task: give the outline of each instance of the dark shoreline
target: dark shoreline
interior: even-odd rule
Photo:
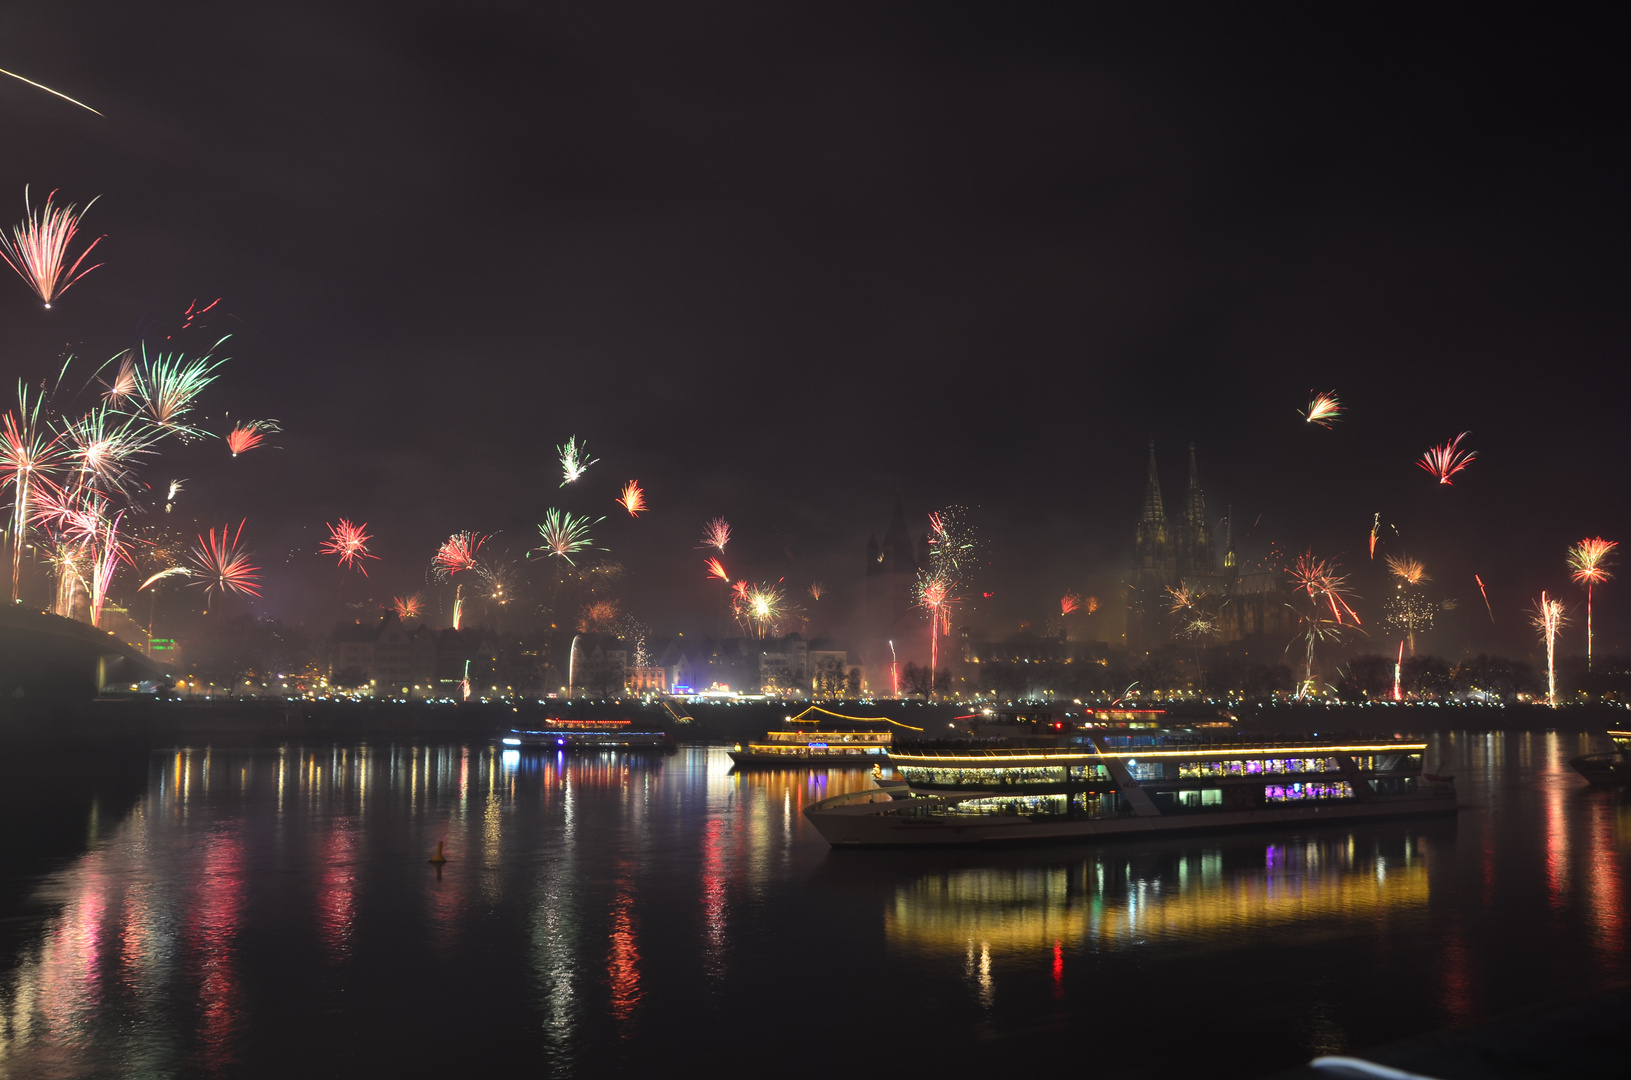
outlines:
[[[585,718],[629,717],[668,727],[683,744],[727,743],[757,737],[804,709],[807,703],[765,702],[677,706],[688,722],[676,723],[664,709],[634,702],[460,703],[247,700],[157,701],[150,699],[103,699],[94,701],[10,701],[0,704],[0,745],[101,743],[162,745],[227,741],[246,743],[323,740],[340,742],[382,738],[481,740],[496,738],[515,725],[563,715]],[[1374,706],[1278,704],[1246,703],[1232,708],[1244,731],[1271,735],[1356,733],[1417,734],[1439,731],[1548,731],[1596,734],[1613,727],[1631,726],[1631,710],[1608,704],[1576,704],[1553,709],[1538,705],[1463,705],[1430,703]],[[967,711],[967,706],[891,701],[822,703],[820,707],[853,717],[887,718],[906,727],[897,734],[910,739],[918,728],[929,738]],[[1172,710],[1174,723],[1206,715],[1204,708],[1180,706]]]

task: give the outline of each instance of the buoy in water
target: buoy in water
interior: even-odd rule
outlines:
[[[443,864],[447,861],[443,853],[443,841],[439,840],[437,845],[436,854],[429,859],[429,863],[439,866]]]

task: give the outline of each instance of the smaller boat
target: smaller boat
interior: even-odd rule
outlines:
[[[810,730],[800,729],[768,732],[763,741],[739,745],[728,753],[736,768],[754,768],[847,767],[870,768],[882,762],[892,743],[892,732],[885,730]]]
[[[1614,751],[1584,755],[1571,760],[1570,765],[1593,785],[1604,787],[1626,786],[1631,780],[1631,731],[1611,730],[1607,732],[1614,745]]]
[[[618,749],[625,750],[664,750],[673,748],[675,742],[673,734],[654,723],[637,723],[628,719],[579,719],[549,718],[540,721],[536,727],[512,729],[500,739],[501,744],[508,749],[561,751]]]

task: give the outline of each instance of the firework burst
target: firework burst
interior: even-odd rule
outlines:
[[[1532,623],[1546,646],[1548,666],[1548,704],[1555,708],[1557,704],[1555,677],[1555,644],[1558,633],[1568,620],[1561,601],[1551,598],[1543,591],[1531,615]]]
[[[477,566],[477,557],[481,547],[488,537],[470,530],[453,534],[441,545],[432,560],[432,569],[438,580],[449,581],[457,572],[472,570]]]
[[[1619,543],[1598,537],[1582,540],[1569,549],[1567,560],[1571,573],[1571,579],[1576,583],[1585,585],[1587,593],[1588,672],[1592,667],[1592,586],[1609,580],[1612,576],[1606,568],[1606,562]]]
[[[1061,616],[1068,616],[1081,608],[1081,597],[1073,592],[1067,592],[1061,597],[1060,604]]]
[[[1419,467],[1436,477],[1441,484],[1452,484],[1450,477],[1467,467],[1477,456],[1477,451],[1463,451],[1459,448],[1461,442],[1470,432],[1462,432],[1453,439],[1441,445],[1430,449],[1416,462]]]
[[[180,354],[159,354],[149,359],[144,345],[135,370],[136,386],[133,399],[140,410],[157,427],[186,439],[206,437],[206,433],[187,423],[187,418],[201,393],[216,377],[215,372],[226,360],[213,358],[211,353],[190,360]],[[227,339],[221,338],[216,347]]]
[[[363,560],[380,558],[368,552],[367,545],[372,536],[366,532],[367,522],[357,525],[347,519],[341,518],[338,524],[327,524],[331,537],[320,546],[317,553],[337,556],[339,568],[356,568],[368,577],[366,566]]]
[[[726,582],[730,582],[730,576],[719,558],[711,557],[705,561],[706,576],[711,579],[718,579]]]
[[[423,597],[416,593],[405,597],[399,596],[393,597],[390,609],[395,613],[399,620],[406,622],[410,620],[422,618],[423,606]]]
[[[119,358],[120,363],[114,378],[103,395],[104,399],[111,403],[116,404],[135,395],[138,388],[133,354],[127,349]]]
[[[1386,556],[1385,560],[1391,575],[1396,578],[1401,587],[1405,585],[1416,586],[1432,579],[1420,561],[1406,556],[1400,557]]]
[[[649,509],[645,501],[645,495],[637,480],[632,480],[625,485],[620,496],[616,501],[633,517],[638,517],[640,513]]]
[[[722,553],[732,534],[731,526],[725,518],[719,517],[706,523],[702,543],[703,548],[714,547]]]
[[[566,442],[557,448],[564,478],[561,483],[561,488],[579,479],[587,469],[599,460],[588,456],[586,442],[581,443],[577,441],[575,436],[570,436]]]
[[[72,205],[57,208],[53,203],[55,190],[49,195],[43,207],[37,213],[30,204],[25,186],[25,206],[27,213],[23,222],[14,228],[10,237],[0,230],[0,255],[23,279],[49,309],[53,301],[86,274],[101,264],[79,269],[83,261],[100,241],[100,237],[85,248],[72,263],[68,264],[68,249],[78,231],[83,214]],[[87,212],[96,200],[86,205]]]
[[[737,583],[734,589],[733,606],[736,617],[748,635],[756,639],[774,636],[785,614],[785,595],[779,584],[750,584],[743,581]]]
[[[621,615],[617,601],[609,599],[598,599],[585,604],[579,614],[578,624],[576,628],[579,632],[590,633],[610,632]]]
[[[256,420],[239,424],[225,437],[225,442],[233,457],[261,445],[264,441],[266,433],[281,430],[277,421],[269,420],[264,421]]]
[[[192,584],[204,586],[207,598],[217,590],[224,596],[228,591],[259,597],[258,568],[250,563],[248,554],[240,549],[241,534],[245,521],[241,520],[237,529],[229,535],[229,526],[223,525],[219,535],[211,527],[207,538],[201,534],[190,555],[197,581]]]
[[[1307,410],[1299,410],[1299,415],[1303,416],[1306,422],[1329,429],[1333,423],[1337,421],[1344,410],[1334,390],[1328,392],[1314,392]]]
[[[544,522],[538,525],[538,530],[545,543],[534,551],[541,551],[548,557],[559,557],[570,565],[575,565],[571,556],[593,548],[590,528],[605,518],[598,518],[593,520],[554,508],[546,510]]]
[[[157,436],[152,428],[138,419],[103,406],[94,408],[79,418],[65,421],[61,426],[62,436],[80,480],[91,486],[124,494],[132,473],[132,461],[138,455],[150,453]]]
[[[1356,626],[1360,625],[1360,619],[1345,598],[1353,594],[1347,586],[1347,576],[1336,574],[1337,564],[1314,558],[1310,551],[1299,556],[1288,572],[1296,590],[1305,592],[1312,604],[1328,606],[1335,624],[1343,625],[1344,615]]]
[[[32,499],[37,492],[57,488],[52,476],[70,464],[70,452],[59,437],[49,432],[41,421],[41,399],[36,397],[31,401],[27,388],[19,381],[17,409],[7,412],[0,422],[0,485],[10,485],[13,490],[13,508],[11,536],[13,551],[12,598],[16,603],[19,593],[22,555],[32,514]]]
[[[820,601],[825,591],[824,583],[820,581],[813,581],[808,587],[808,592],[813,601]]]

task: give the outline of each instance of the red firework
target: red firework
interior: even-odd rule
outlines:
[[[624,487],[621,495],[616,501],[633,517],[638,517],[641,512],[648,510],[643,490],[636,479],[627,483]]]
[[[460,571],[475,569],[477,562],[477,553],[487,537],[483,536],[478,537],[472,530],[453,534],[441,546],[432,560],[433,569],[444,581]]]
[[[704,566],[707,571],[707,578],[716,579],[729,582],[730,578],[726,569],[717,557],[706,559]]]
[[[1079,609],[1081,605],[1081,599],[1079,595],[1072,592],[1068,592],[1061,597],[1061,616],[1067,616],[1073,613]]]
[[[1477,451],[1463,451],[1459,449],[1459,444],[1470,432],[1463,432],[1441,446],[1430,448],[1417,463],[1418,466],[1436,477],[1441,484],[1452,484],[1450,477],[1468,466],[1477,456]]]
[[[339,567],[353,567],[368,575],[363,559],[380,559],[367,551],[367,544],[371,537],[366,531],[366,522],[356,526],[347,519],[341,518],[338,524],[329,524],[330,538],[319,547],[319,554],[337,555]]]
[[[58,208],[53,205],[55,191],[51,192],[41,210],[37,214],[29,204],[25,187],[25,205],[27,215],[22,223],[15,227],[9,237],[0,231],[0,255],[25,281],[49,309],[53,301],[79,279],[102,264],[79,270],[80,265],[101,239],[93,240],[71,265],[67,265],[68,249],[76,234],[82,214],[72,205]]]
[[[219,534],[211,527],[207,539],[201,534],[189,557],[197,569],[198,580],[192,584],[204,586],[207,596],[218,589],[224,594],[229,591],[259,597],[258,580],[258,567],[250,563],[247,553],[240,550],[239,543],[245,521],[241,520],[237,530],[229,535],[225,524]]]
[[[1288,570],[1295,588],[1306,592],[1316,605],[1323,603],[1330,608],[1334,621],[1339,625],[1343,623],[1344,612],[1357,627],[1361,620],[1343,597],[1350,591],[1346,588],[1347,577],[1336,573],[1337,565],[1321,559],[1316,559],[1308,552],[1298,556],[1294,565]]]
[[[264,440],[264,434],[255,423],[244,425],[237,425],[226,437],[226,444],[233,457],[259,446]]]
[[[418,594],[413,594],[407,597],[393,597],[391,608],[400,620],[405,622],[411,619],[417,619],[421,617],[423,604],[422,597]]]

